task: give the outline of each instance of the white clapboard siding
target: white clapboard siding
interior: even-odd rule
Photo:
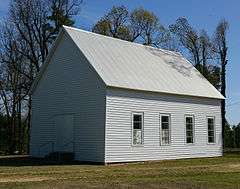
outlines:
[[[31,132],[30,155],[37,157],[43,157],[51,151],[51,144],[45,146],[38,150],[41,145],[50,141],[56,142],[56,132],[54,124],[55,117],[59,115],[69,115],[73,116],[73,135],[75,146],[76,159],[82,161],[104,162],[104,149],[105,145],[104,141],[105,125],[105,85],[77,47],[67,33],[62,34],[59,44],[54,52],[49,64],[43,74],[32,96],[32,123]]]
[[[214,99],[181,96],[156,93],[141,92],[112,88],[107,89],[106,106],[106,125],[105,162],[118,162],[141,161],[152,160],[173,159],[184,158],[203,157],[222,156],[221,123],[220,100]],[[132,112],[144,112],[144,145],[139,147],[132,147],[131,124],[131,116]],[[171,114],[171,144],[168,146],[160,146],[159,129],[159,113],[166,113]],[[185,144],[185,134],[184,115],[186,114],[193,114],[195,117],[195,144]],[[216,130],[216,144],[207,144],[207,123],[206,116],[215,116]]]

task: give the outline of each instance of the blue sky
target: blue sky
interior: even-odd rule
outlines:
[[[76,26],[83,29],[90,30],[94,23],[114,5],[124,5],[131,10],[137,7],[141,6],[155,13],[160,18],[160,22],[165,26],[174,23],[177,18],[181,16],[185,16],[196,29],[204,29],[211,33],[213,32],[219,20],[223,18],[227,19],[230,23],[230,27],[228,35],[228,40],[229,52],[228,57],[229,63],[227,67],[227,118],[231,124],[236,124],[240,122],[240,50],[240,13],[239,9],[240,5],[240,0],[174,0],[104,0],[86,0],[82,6],[82,9],[78,16],[76,16]],[[0,0],[0,20],[3,20],[7,13],[7,11],[9,0]]]

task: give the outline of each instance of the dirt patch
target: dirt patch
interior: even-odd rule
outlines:
[[[7,183],[22,182],[30,182],[41,181],[50,180],[54,180],[54,178],[46,177],[30,177],[28,178],[0,178],[0,183]]]
[[[232,168],[236,168],[240,169],[240,163],[235,163],[237,164],[230,164],[229,167]]]

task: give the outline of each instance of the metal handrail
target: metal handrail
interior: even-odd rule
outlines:
[[[53,145],[52,146],[52,152],[54,152],[54,142],[53,141],[49,141],[45,143],[44,143],[39,146],[39,156],[41,153],[41,149],[45,146],[49,144]]]

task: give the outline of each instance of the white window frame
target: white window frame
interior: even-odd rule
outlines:
[[[195,116],[192,114],[185,114],[184,119],[184,126],[185,130],[184,128],[185,132],[185,144],[190,145],[196,144],[195,143]],[[193,140],[192,139],[193,142],[192,143],[188,143],[187,140],[187,130],[186,119],[187,117],[191,117],[193,121],[192,133],[194,134],[192,134]]]
[[[160,123],[159,126],[160,124],[159,130],[160,134],[159,132],[160,139],[159,137],[160,141],[160,146],[167,146],[171,145],[171,114],[167,113],[160,113],[159,115],[159,119]],[[169,130],[168,128],[169,132],[168,130],[169,134],[168,132],[169,136],[169,143],[167,144],[163,144],[162,137],[162,116],[167,116],[169,120],[169,124],[168,122],[169,126]]]
[[[131,131],[132,145],[132,146],[136,147],[139,146],[140,146],[140,147],[144,145],[144,113],[142,112],[132,112],[131,119],[131,129],[132,127]],[[134,131],[134,115],[141,115],[142,117],[142,122],[141,135],[142,139],[141,137],[141,144],[134,144],[134,133],[133,135]]]
[[[216,142],[216,129],[215,116],[207,116],[206,123],[207,121],[207,144],[215,144]],[[213,119],[213,129],[214,133],[213,138],[214,136],[214,142],[209,142],[209,135],[208,131],[209,133],[208,126],[208,119]]]

